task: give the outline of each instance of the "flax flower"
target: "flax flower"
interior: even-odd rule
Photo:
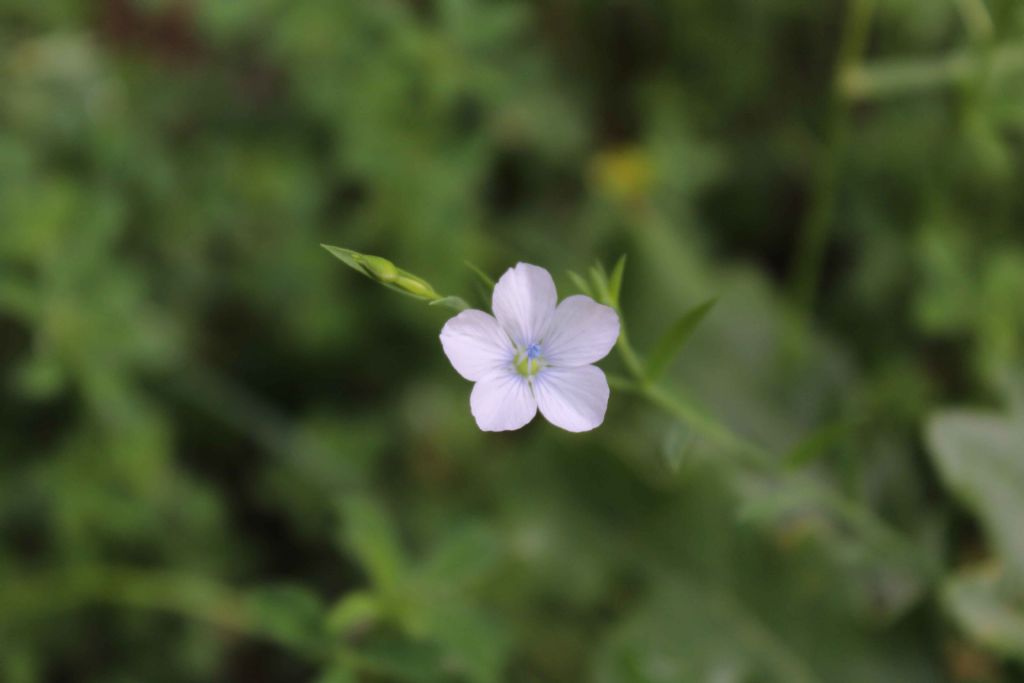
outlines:
[[[475,383],[470,398],[471,411],[480,429],[486,431],[502,431],[519,429],[531,421],[538,409],[549,422],[570,432],[584,432],[599,426],[604,419],[609,395],[609,387],[604,373],[592,364],[608,354],[619,336],[619,318],[614,310],[583,295],[570,296],[558,304],[555,284],[547,270],[530,264],[520,263],[505,272],[494,288],[492,302],[493,316],[481,310],[465,310],[449,320],[441,331],[440,337],[444,351],[458,374]]]

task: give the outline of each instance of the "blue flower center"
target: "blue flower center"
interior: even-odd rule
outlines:
[[[514,367],[519,374],[525,377],[531,377],[537,374],[544,365],[541,349],[539,345],[534,343],[529,345],[525,350],[520,347],[515,356],[513,362]]]

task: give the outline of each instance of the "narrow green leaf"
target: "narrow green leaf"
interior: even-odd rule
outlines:
[[[450,308],[460,312],[471,307],[466,301],[459,297],[453,296],[448,296],[429,302],[429,306],[440,306]]]
[[[679,473],[688,460],[693,464],[695,459],[692,457],[697,439],[697,434],[686,424],[677,422],[672,425],[663,438],[661,452],[663,462],[670,473],[675,474]]]
[[[609,279],[608,286],[609,296],[612,302],[613,307],[619,308],[620,296],[627,256],[626,254],[622,254],[616,263]]]
[[[568,275],[575,285],[580,291],[582,293],[593,298],[593,291],[589,283],[584,278],[574,271],[568,271]]]
[[[324,244],[319,245],[350,267],[360,272],[366,274],[363,268],[359,263],[357,259],[360,254],[351,250],[335,246]]]
[[[602,265],[598,262],[589,269],[589,271],[595,294],[594,298],[603,303],[610,303],[610,297],[608,285],[608,277]]]
[[[494,280],[490,277],[481,269],[474,264],[468,261],[464,261],[464,263],[483,283],[486,286],[493,289],[496,284]]]
[[[649,381],[655,381],[661,377],[674,357],[679,352],[695,330],[717,302],[717,298],[713,298],[691,309],[675,322],[664,334],[651,353],[646,368],[646,376]]]

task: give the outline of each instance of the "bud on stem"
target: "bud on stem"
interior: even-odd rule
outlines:
[[[369,255],[355,254],[353,257],[363,268],[367,275],[376,280],[386,283],[395,281],[398,276],[399,271],[397,267],[390,261],[381,257]]]
[[[329,252],[347,265],[379,283],[395,291],[427,302],[431,304],[449,307],[459,311],[469,307],[461,298],[441,295],[426,280],[399,268],[388,259],[378,256],[364,254],[336,246],[321,245]]]

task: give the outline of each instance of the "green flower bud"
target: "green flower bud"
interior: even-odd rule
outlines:
[[[458,297],[440,295],[427,281],[399,268],[391,261],[382,257],[364,254],[345,248],[329,245],[322,245],[327,251],[347,265],[388,288],[427,302],[432,305],[447,307],[459,311],[469,308],[468,304]]]
[[[392,283],[399,277],[399,269],[390,261],[381,257],[369,255],[360,254],[354,257],[369,276],[381,282]]]
[[[431,285],[420,279],[406,273],[402,273],[394,280],[393,284],[400,289],[414,296],[431,300],[441,298]]]

